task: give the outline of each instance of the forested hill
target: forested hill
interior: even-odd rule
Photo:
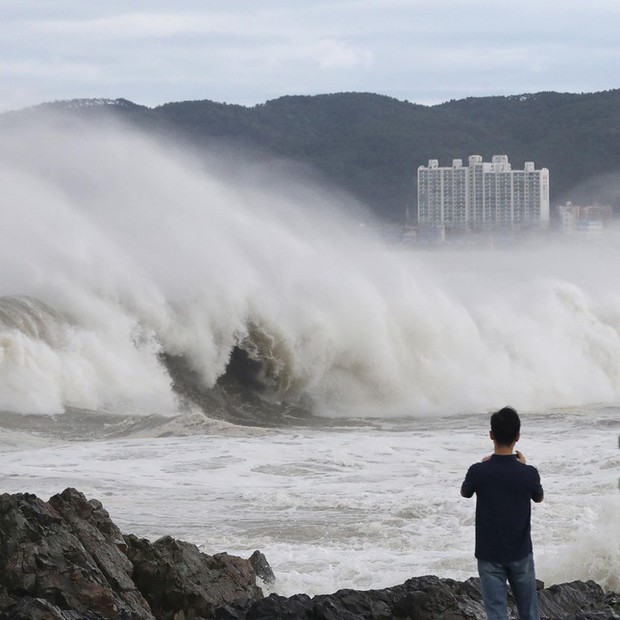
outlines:
[[[534,161],[537,168],[546,167],[550,170],[552,207],[565,201],[612,204],[620,212],[620,93],[620,89],[590,94],[563,94],[551,92],[505,97],[468,98],[433,106],[422,106],[370,93],[346,93],[312,96],[286,96],[251,107],[204,101],[170,103],[150,109],[124,100],[82,100],[49,104],[35,108],[55,107],[68,108],[82,115],[96,114],[102,109],[113,111],[151,131],[163,130],[177,132],[201,148],[213,144],[232,144],[267,157],[287,158],[311,166],[332,182],[346,189],[386,219],[403,222],[408,204],[415,217],[417,167],[432,158],[447,166],[455,157],[466,161],[469,154],[478,154],[488,161],[493,154],[507,154],[514,168],[522,168],[524,161]]]

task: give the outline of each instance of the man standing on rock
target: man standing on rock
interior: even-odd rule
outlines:
[[[516,411],[508,406],[491,415],[490,437],[494,444],[494,453],[469,468],[461,488],[461,495],[469,499],[476,492],[475,555],[477,559],[483,600],[489,620],[507,620],[507,581],[510,585],[516,602],[520,620],[539,620],[539,616],[531,535],[531,501],[540,502],[544,499],[538,470],[527,464],[524,455],[520,452],[513,453],[514,447],[520,436],[520,420]]]

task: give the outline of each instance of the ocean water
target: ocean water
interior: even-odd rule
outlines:
[[[95,434],[114,435],[107,439],[71,440],[73,421],[39,422],[37,430],[26,430],[34,422],[23,416],[3,429],[0,456],[1,487],[4,492],[33,492],[45,499],[70,485],[102,501],[121,530],[154,540],[166,534],[195,543],[206,553],[225,551],[247,557],[257,548],[264,552],[278,579],[271,589],[281,594],[330,592],[343,587],[372,588],[397,584],[412,576],[430,574],[461,579],[477,574],[473,551],[475,501],[460,497],[459,488],[468,466],[491,451],[485,414],[419,419],[347,421],[346,425],[270,429],[242,427],[187,414],[169,422],[149,420],[141,430],[133,424],[127,436],[127,421],[99,420],[96,414],[82,413],[81,427]],[[620,461],[617,439],[620,429],[620,407],[600,406],[541,413],[524,413],[520,448],[540,472],[546,494],[544,502],[533,506],[532,527],[538,576],[548,584],[589,578],[616,592],[620,585],[620,492],[618,488]]]
[[[0,235],[0,485],[2,492],[33,492],[45,499],[71,485],[102,501],[122,530],[153,538],[167,534],[196,543],[207,553],[264,551],[278,578],[274,590],[283,594],[386,586],[425,573],[462,579],[475,574],[473,554],[474,501],[460,498],[459,487],[468,465],[489,452],[488,413],[508,403],[516,407],[524,418],[520,448],[541,473],[547,499],[533,508],[533,535],[539,576],[548,583],[591,578],[611,589],[620,590],[620,449],[620,255],[616,232],[590,244],[576,239],[525,240],[519,247],[414,252],[384,245],[373,236],[367,215],[349,198],[279,162],[253,162],[241,155],[225,167],[215,151],[207,157],[111,123],[92,126],[47,119],[11,127],[0,145],[0,191],[3,219]]]

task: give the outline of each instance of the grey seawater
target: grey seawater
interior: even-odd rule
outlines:
[[[70,441],[82,441],[121,438],[145,431],[152,431],[170,419],[158,415],[144,416],[129,416],[79,409],[68,408],[66,412],[54,415],[46,414],[26,414],[2,411],[0,415],[0,427],[2,431],[2,438],[0,444],[3,448],[9,434],[21,434],[25,436],[30,435],[34,438]]]
[[[314,420],[313,425],[288,423],[278,427],[243,426],[209,418],[196,410],[174,418],[115,416],[109,413],[72,410],[58,416],[1,415],[0,483],[5,492],[29,491],[46,498],[70,485],[102,501],[122,530],[154,539],[166,534],[198,544],[208,554],[225,550],[246,557],[257,547],[266,554],[278,577],[274,590],[283,594],[328,592],[342,587],[371,588],[398,583],[413,575],[430,574],[463,579],[475,574],[473,543],[474,501],[463,500],[457,492],[467,467],[490,451],[487,413],[429,418]],[[545,501],[533,508],[533,535],[539,576],[548,583],[590,578],[615,591],[619,584],[620,549],[618,480],[620,465],[617,437],[620,432],[620,406],[605,405],[543,412],[523,412],[523,434],[519,447],[540,471],[546,491]]]

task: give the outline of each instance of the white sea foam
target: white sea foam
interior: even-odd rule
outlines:
[[[236,171],[217,172],[199,159],[120,127],[52,124],[9,131],[0,146],[0,182],[4,218],[0,238],[0,295],[34,297],[64,318],[54,343],[7,325],[0,328],[0,407],[17,411],[58,412],[69,406],[101,410],[175,414],[177,406],[168,375],[157,357],[162,351],[184,355],[205,386],[213,386],[226,368],[232,348],[239,344],[262,361],[275,399],[309,396],[324,415],[420,415],[487,410],[507,401],[524,410],[619,400],[620,392],[620,325],[619,274],[608,266],[617,263],[619,248],[611,244],[591,249],[530,247],[514,252],[405,253],[383,248],[359,231],[358,220],[342,214],[342,200],[288,175],[275,176],[264,166],[237,163]]]
[[[34,492],[44,499],[70,485],[102,501],[122,531],[155,539],[166,534],[194,543],[207,553],[226,551],[247,557],[257,548],[264,552],[278,577],[274,589],[281,594],[330,592],[343,587],[374,588],[397,584],[412,576],[428,574],[465,579],[477,573],[473,555],[475,501],[460,497],[459,488],[468,466],[489,452],[488,417],[481,415],[379,422],[356,427],[272,430],[211,426],[205,435],[185,437],[131,437],[111,441],[56,443],[42,448],[40,435],[35,443],[19,449],[12,445],[0,451],[0,481],[4,492]],[[538,576],[548,584],[590,578],[617,592],[620,562],[620,494],[617,487],[620,470],[616,436],[620,430],[620,410],[616,407],[522,415],[523,434],[519,447],[540,471],[545,491],[545,501],[532,507],[532,531]]]

